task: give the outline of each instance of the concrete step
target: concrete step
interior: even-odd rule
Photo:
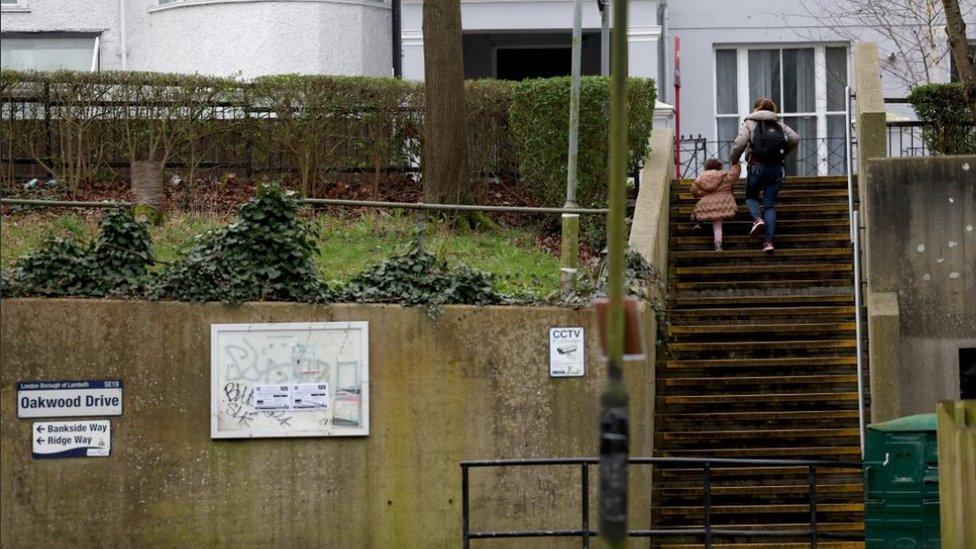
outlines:
[[[789,233],[776,235],[776,245],[778,251],[784,251],[789,249],[802,248],[806,249],[824,247],[834,248],[835,247],[850,250],[850,238],[848,232],[820,233],[795,234]],[[702,229],[691,235],[674,237],[669,239],[669,248],[671,252],[696,251],[713,252],[713,237],[710,225],[704,224]],[[757,251],[757,240],[745,234],[725,234],[723,240],[723,247],[725,252],[740,251]]]
[[[844,339],[797,339],[772,341],[762,340],[723,342],[669,342],[666,349],[670,352],[699,352],[732,351],[740,354],[734,358],[752,358],[747,356],[747,351],[762,351],[785,350],[793,351],[806,350],[812,350],[831,354],[856,348],[854,339],[846,338]]]
[[[684,341],[703,338],[733,340],[752,337],[757,334],[778,339],[784,339],[800,334],[830,334],[834,336],[849,335],[854,334],[856,325],[854,322],[801,322],[797,321],[790,323],[762,323],[728,322],[720,324],[708,324],[704,323],[671,325],[669,333],[675,341]]]
[[[849,292],[818,293],[812,292],[798,293],[786,291],[772,292],[756,295],[745,295],[740,292],[733,292],[720,295],[705,296],[679,295],[671,297],[672,307],[668,312],[698,308],[752,308],[779,307],[790,308],[800,306],[850,304],[854,303],[853,289]]]
[[[714,549],[809,549],[811,546],[809,541],[798,542],[776,541],[777,542],[760,543],[747,542],[743,543],[712,543],[711,547]],[[865,546],[860,542],[818,541],[817,547],[821,549],[861,549]],[[701,549],[705,545],[698,543],[687,543],[664,540],[660,542],[656,542],[659,546],[671,549]]]
[[[813,203],[821,201],[847,201],[848,195],[846,188],[838,189],[796,186],[789,188],[782,187],[777,197],[777,202],[801,202],[809,200]],[[696,203],[699,199],[690,193],[691,184],[683,188],[671,187],[671,204],[679,204]],[[745,198],[745,185],[735,185],[733,194],[741,206]]]
[[[844,446],[816,447],[793,447],[775,448],[765,447],[743,448],[699,448],[675,450],[660,450],[660,455],[667,457],[706,457],[768,459],[806,459],[848,461],[860,457],[860,449],[857,445],[852,446],[849,444]]]
[[[853,264],[848,262],[832,263],[798,263],[794,262],[750,264],[747,269],[740,265],[698,265],[668,269],[679,281],[690,281],[696,278],[705,278],[711,276],[733,277],[746,280],[758,280],[767,275],[779,276],[791,273],[802,273],[812,278],[816,275],[830,275],[838,273],[847,274],[853,273]]]
[[[814,233],[840,233],[849,234],[849,220],[846,215],[838,215],[830,218],[816,219],[803,216],[793,216],[783,215],[777,210],[778,217],[776,227],[777,238],[781,235],[802,235]],[[671,237],[700,236],[708,227],[695,228],[695,224],[686,215],[681,217],[672,217]],[[748,236],[753,221],[745,215],[723,222],[723,234],[727,237]]]
[[[731,515],[747,515],[753,517],[770,514],[789,514],[810,513],[810,506],[806,504],[786,504],[784,505],[745,505],[713,506],[711,510],[712,516]],[[817,514],[839,514],[862,513],[864,509],[864,503],[823,503],[816,506]],[[703,510],[701,506],[668,506],[657,510],[664,516],[696,517],[702,515]]]
[[[847,219],[849,215],[849,205],[846,200],[841,202],[803,203],[778,203],[775,208],[777,217],[781,214],[800,214],[791,216],[795,218],[809,218],[832,217]],[[682,205],[672,205],[670,211],[671,216],[675,216],[686,219],[694,211],[694,205],[689,203]],[[746,215],[745,219],[750,220],[744,211],[745,206],[741,206],[739,214]]]
[[[713,394],[717,392],[736,390],[745,387],[807,386],[814,387],[848,388],[853,384],[856,390],[857,376],[850,374],[845,375],[781,375],[759,376],[723,376],[701,377],[665,377],[659,381],[660,388],[664,390],[670,389],[693,388],[700,394]]]
[[[812,291],[850,287],[852,280],[841,272],[832,278],[810,278],[801,273],[786,273],[782,276],[758,280],[725,280],[683,281],[671,282],[670,287],[673,292],[685,293],[689,296],[699,294],[706,295],[722,292],[797,290]],[[785,274],[793,274],[793,278],[785,276]]]
[[[706,394],[684,395],[668,395],[658,399],[663,406],[674,405],[700,406],[717,404],[730,406],[757,403],[773,406],[777,403],[813,403],[817,404],[832,403],[844,403],[857,402],[858,398],[857,392],[794,392],[766,393],[729,394],[713,395]]]
[[[752,247],[743,249],[703,250],[675,251],[669,254],[670,265],[676,265],[680,266],[699,263],[712,264],[731,262],[741,265],[745,262],[750,264],[766,262],[770,263],[801,260],[812,261],[835,261],[848,262],[852,261],[852,249],[847,246],[812,248],[795,248],[779,249],[772,253],[767,253],[753,245]]]
[[[826,306],[804,307],[766,307],[748,308],[728,307],[670,310],[668,312],[672,324],[689,324],[713,321],[720,321],[727,323],[734,321],[737,325],[762,320],[781,319],[786,318],[798,320],[815,319],[821,320],[832,319],[854,319],[854,306]]]
[[[742,370],[771,370],[777,373],[784,373],[788,374],[800,369],[824,369],[832,367],[852,367],[856,365],[856,356],[837,356],[757,358],[706,359],[696,360],[666,360],[661,364],[668,374],[673,373],[721,370],[737,371]]]

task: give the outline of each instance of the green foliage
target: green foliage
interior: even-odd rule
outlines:
[[[463,265],[452,269],[446,262],[438,259],[418,242],[414,242],[407,253],[390,258],[377,264],[355,277],[346,288],[345,297],[348,301],[371,303],[398,303],[410,306],[424,306],[430,314],[435,314],[438,306],[446,304],[463,304],[486,305],[502,303],[506,298],[495,289],[492,275]]]
[[[568,130],[570,78],[527,79],[516,84],[513,91],[509,119],[518,159],[520,174],[527,189],[531,191],[541,205],[552,206],[562,205],[565,196],[568,149]],[[605,201],[607,188],[609,141],[609,113],[610,78],[591,76],[581,80],[577,203],[582,207],[598,206]],[[628,171],[636,171],[641,166],[648,151],[656,94],[653,80],[633,78],[629,82]]]
[[[316,196],[346,168],[372,171],[376,188],[383,172],[419,162],[423,145],[423,87],[421,83],[385,78],[308,75],[265,76],[249,83],[214,77],[136,72],[23,72],[0,70],[0,101],[15,105],[24,116],[0,118],[0,132],[5,144],[5,169],[17,158],[37,162],[72,191],[80,184],[112,175],[111,164],[147,160],[179,165],[191,202],[199,166],[219,149],[220,162],[276,177],[297,172],[304,194]],[[476,80],[465,83],[468,164],[474,184],[517,174],[539,204],[550,206],[563,204],[567,148],[569,78],[520,81]],[[605,194],[608,150],[609,80],[604,77],[585,77],[582,84],[580,148],[580,205],[599,205]],[[654,83],[648,79],[630,79],[629,169],[635,171],[646,156],[655,100]],[[478,199],[480,188],[465,193]],[[14,177],[8,168],[3,177]]]
[[[108,211],[101,220],[99,237],[88,246],[75,239],[54,238],[47,241],[37,250],[20,258],[6,275],[2,290],[5,296],[84,296],[97,297],[106,296],[129,297],[141,294],[148,280],[148,268],[154,262],[148,230],[144,223],[135,219],[129,210],[120,208]]]
[[[317,185],[327,181],[343,168],[372,168],[378,178],[381,169],[391,165],[404,165],[411,152],[419,155],[419,150],[410,151],[409,143],[420,133],[416,109],[421,103],[421,84],[392,78],[382,78],[312,75],[277,75],[258,78],[250,89],[250,100],[255,106],[274,115],[269,132],[254,132],[257,155],[272,156],[284,151],[289,164],[297,167],[304,192],[312,195]]]
[[[973,125],[970,110],[965,98],[963,86],[958,82],[948,84],[929,84],[913,88],[908,98],[920,120],[930,123],[923,129],[922,138],[932,153],[948,155],[976,154],[976,125]]]
[[[197,237],[197,242],[185,255],[163,271],[152,285],[151,294],[154,298],[196,302],[215,301],[238,303],[249,301],[286,301],[319,302],[328,301],[333,294],[317,277],[314,259],[316,247],[312,229],[299,216],[299,203],[293,192],[286,191],[275,183],[259,186],[256,197],[240,207],[236,221],[225,227],[213,230]]]
[[[517,173],[518,163],[510,127],[509,116],[512,95],[515,83],[509,81],[490,79],[479,79],[465,82],[465,110],[468,153],[468,165],[473,181],[488,177]],[[471,195],[476,198],[480,195],[476,192]]]
[[[626,295],[637,298],[652,309],[658,323],[658,333],[667,336],[670,325],[666,311],[667,288],[666,283],[657,268],[646,261],[643,256],[629,249],[626,253],[625,285],[624,290]],[[605,255],[597,267],[595,279],[585,278],[580,280],[575,290],[569,293],[561,293],[554,300],[556,304],[575,306],[585,306],[591,303],[594,299],[607,297],[607,289],[609,265]]]

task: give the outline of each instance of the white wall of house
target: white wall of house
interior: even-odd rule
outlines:
[[[158,0],[56,0],[21,0],[15,7],[4,3],[0,31],[6,34],[28,32],[91,32],[100,35],[101,70],[123,69],[249,77],[268,74],[293,73],[387,76],[392,74],[390,12],[389,0],[181,0],[161,4]],[[121,43],[124,28],[125,48]]]
[[[573,0],[462,0],[462,28],[465,33],[478,33],[491,32],[541,34],[556,32],[566,33],[572,31],[573,19]],[[628,39],[629,49],[628,68],[631,76],[657,78],[659,61],[658,54],[661,32],[657,16],[658,0],[630,0]],[[422,22],[422,4],[420,0],[404,0],[402,24],[403,46],[403,73],[405,78],[422,80],[424,76]],[[598,32],[601,24],[599,12],[595,0],[586,0],[583,4],[583,28],[588,32]]]
[[[392,74],[391,45],[390,23],[389,4],[373,0],[308,1],[239,1],[176,2],[149,9],[149,34],[144,37],[134,37],[133,49],[151,48],[152,68],[166,72],[193,72],[228,75],[238,74],[246,78],[269,74],[294,73],[388,76]]]

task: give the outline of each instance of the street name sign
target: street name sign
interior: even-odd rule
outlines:
[[[84,381],[36,381],[18,382],[17,387],[17,418],[75,417],[108,416],[122,416],[123,398],[123,386],[121,380],[86,380]]]
[[[34,422],[31,430],[33,455],[34,459],[68,458],[73,457],[106,457],[110,455],[111,445],[111,426],[109,420],[73,420],[71,421],[45,422]]]

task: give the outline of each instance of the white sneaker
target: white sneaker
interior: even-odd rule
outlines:
[[[764,221],[761,219],[756,219],[753,224],[749,234],[752,237],[757,237],[763,232],[765,225]]]

